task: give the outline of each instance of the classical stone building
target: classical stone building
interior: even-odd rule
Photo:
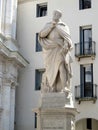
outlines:
[[[18,50],[18,46],[16,36],[16,25],[17,7],[17,0],[0,0],[0,130],[14,130],[14,124],[15,106],[15,99],[16,87],[19,87],[18,77],[19,71],[22,68],[26,67],[26,66],[28,63],[24,58],[19,52]]]
[[[63,21],[69,26],[72,40],[74,44],[74,49],[72,53],[73,61],[74,59],[73,66],[73,73],[74,75],[72,79],[72,90],[74,103],[75,107],[77,107],[80,112],[76,117],[76,130],[97,130],[98,126],[98,98],[97,100],[98,94],[98,90],[97,86],[98,84],[98,80],[97,76],[98,72],[97,66],[98,62],[98,54],[97,56],[98,49],[97,44],[98,40],[97,36],[98,32],[97,25],[98,21],[97,17],[98,5],[98,1],[96,0],[39,0],[19,0],[18,3],[17,31],[17,38],[19,47],[19,50],[25,58],[29,60],[30,64],[24,69],[21,69],[19,77],[19,87],[17,87],[16,102],[15,130],[32,130],[36,129],[36,115],[31,110],[39,105],[40,93],[40,86],[42,74],[44,71],[44,66],[43,62],[42,49],[38,42],[38,32],[42,29],[46,22],[50,21],[52,15],[53,9],[58,9],[62,11],[63,15]],[[6,62],[7,64],[5,71],[2,72],[7,72],[7,66],[11,67],[10,64],[13,65],[25,66],[21,60],[11,57],[14,55],[6,55],[7,58],[2,59],[1,65]],[[10,89],[4,92],[8,93],[7,97],[3,98],[5,105],[5,111],[3,111],[1,106],[1,116],[3,113],[5,117],[7,109],[8,111],[12,107],[6,106],[7,105],[5,101],[6,99],[9,101],[11,96],[7,91],[11,91],[13,89]],[[7,30],[3,34],[7,35],[12,34],[15,36],[15,30],[12,31],[8,25],[3,27]],[[10,44],[6,44],[7,48],[13,45],[16,47],[14,43],[10,42]],[[1,85],[4,89],[9,86],[4,84],[5,80],[4,79],[2,83],[6,86]],[[9,115],[8,118],[4,118],[9,123],[12,118],[9,119]],[[13,86],[13,82],[9,83]],[[13,23],[14,28],[16,23]],[[3,57],[5,56],[0,53]],[[9,21],[5,19],[6,22]],[[6,80],[6,82],[8,81],[10,80]],[[3,19],[4,22],[4,16]]]

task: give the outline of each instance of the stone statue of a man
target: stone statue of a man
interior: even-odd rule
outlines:
[[[57,10],[56,9],[53,13],[53,18],[52,22],[47,23],[45,27],[40,31],[39,36],[39,41],[43,49],[44,56],[45,68],[46,70],[43,76],[42,85],[46,91],[59,92],[63,90],[64,91],[69,92],[70,90],[70,79],[72,76],[71,65],[72,59],[70,53],[70,52],[73,47],[72,42],[71,40],[68,26],[61,21],[60,19],[62,15],[61,11]]]

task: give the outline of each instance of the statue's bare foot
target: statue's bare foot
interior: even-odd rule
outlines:
[[[65,92],[69,93],[70,92],[70,88],[69,90],[66,86],[64,89],[65,89]]]
[[[61,91],[65,93],[67,98],[71,97],[70,96],[70,89],[69,89],[66,87]]]
[[[69,93],[70,92],[70,88],[69,90],[66,86],[63,90],[62,88],[62,92],[64,92]]]

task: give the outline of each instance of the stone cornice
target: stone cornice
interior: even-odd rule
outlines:
[[[34,1],[36,0],[18,0],[18,4],[21,4]]]
[[[1,42],[0,43],[0,55],[4,56],[9,59],[12,60],[14,60],[18,65],[22,67],[26,67],[28,63],[29,65],[29,62],[17,51],[13,51],[8,48]]]
[[[18,48],[20,46],[17,44],[17,40],[14,39],[10,37],[5,37],[1,32],[0,34],[0,42],[5,43],[8,41],[12,41]]]
[[[56,116],[58,112],[60,115],[62,114],[63,116],[65,114],[71,116],[69,115],[73,115],[73,116],[79,113],[76,108],[72,107],[68,107],[56,108],[50,108],[46,109],[48,108],[44,108],[38,107],[40,108],[36,108],[32,110],[34,112],[38,114],[38,115],[43,114],[47,114],[47,116],[51,114],[52,116],[52,114],[56,114]]]

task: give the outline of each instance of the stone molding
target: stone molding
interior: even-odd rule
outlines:
[[[29,2],[35,1],[37,0],[19,0],[18,3],[19,4],[21,4]]]
[[[3,78],[2,83],[3,86],[8,86],[12,88],[15,88],[18,84],[16,80],[10,77],[8,78]]]
[[[3,42],[8,39],[5,37],[4,36],[1,32],[0,35],[0,42]]]
[[[68,98],[68,94],[64,92],[60,92],[56,93],[55,92],[53,93],[47,93],[41,94],[41,99],[43,99],[39,102],[42,103],[39,105],[43,108],[58,108],[69,107],[67,106],[72,107],[73,107],[72,95],[71,92],[69,97]]]
[[[26,67],[28,63],[29,65],[29,62],[17,51],[12,51],[8,48],[0,41],[0,55],[4,56],[10,60],[14,60],[18,65],[22,67]]]
[[[8,42],[9,41],[14,42],[12,43],[16,45],[15,46],[19,47],[19,46],[16,39],[14,39],[11,37],[5,37],[4,43]]]
[[[66,130],[64,129],[69,130],[75,130],[75,126],[74,123],[75,119],[75,115],[78,113],[76,108],[65,107],[63,108],[47,108],[49,109],[45,108],[38,108],[32,111],[37,113],[37,128],[38,130],[47,129],[51,130],[52,129],[56,129],[61,130],[59,129]]]
[[[46,114],[47,112],[47,115],[55,115],[56,113],[56,116],[58,112],[60,115],[64,115],[65,114],[66,115],[67,113],[68,116],[73,115],[73,117],[77,114],[79,113],[76,108],[66,107],[62,107],[64,108],[47,108],[49,109],[45,108],[41,109],[42,108],[37,108],[33,109],[33,112],[37,112],[35,113],[40,114],[41,111],[41,114]]]

